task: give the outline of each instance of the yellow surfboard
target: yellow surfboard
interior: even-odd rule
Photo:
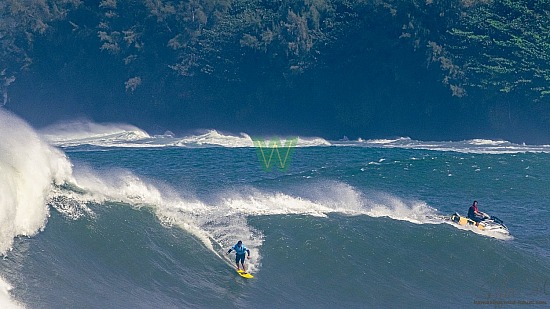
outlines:
[[[254,276],[249,273],[246,272],[242,270],[237,270],[237,272],[241,277],[249,279],[254,278]]]

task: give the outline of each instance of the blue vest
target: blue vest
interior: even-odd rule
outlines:
[[[236,244],[235,244],[232,249],[236,252],[237,255],[244,255],[245,253],[248,249],[243,245],[240,246],[240,247]]]

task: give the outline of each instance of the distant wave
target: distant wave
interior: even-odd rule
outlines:
[[[42,136],[53,145],[61,147],[72,147],[86,145],[105,147],[221,147],[233,148],[238,147],[254,147],[254,139],[247,134],[241,133],[238,135],[224,134],[214,130],[208,130],[201,134],[180,137],[176,137],[170,132],[160,135],[152,136],[135,126],[124,124],[100,124],[89,122],[71,122],[69,123],[57,124],[41,130]],[[328,141],[317,137],[310,138],[306,137],[298,137],[297,147],[322,146],[327,146],[331,145]],[[266,146],[268,145],[272,137],[260,137],[265,139]],[[287,137],[280,137],[282,145]]]
[[[72,122],[50,126],[40,131],[43,138],[53,145],[60,147],[74,147],[86,145],[101,147],[126,147],[130,148],[151,147],[216,147],[239,148],[254,147],[254,138],[244,132],[237,135],[220,132],[212,129],[200,134],[179,137],[175,137],[173,133],[167,131],[165,134],[152,136],[140,128],[126,124],[100,124],[89,122]],[[414,149],[421,149],[439,151],[448,151],[466,153],[493,154],[537,152],[550,153],[550,145],[533,145],[517,144],[503,140],[475,139],[460,141],[421,141],[412,139],[408,137],[400,137],[392,139],[374,139],[364,140],[360,138],[354,141],[347,140],[329,141],[319,137],[298,137],[297,147],[325,146],[348,147],[393,148]],[[265,139],[265,145],[269,145],[270,137],[257,137]],[[280,137],[282,145],[288,137]]]
[[[331,142],[333,146],[367,147],[378,148],[392,148],[415,149],[421,149],[439,151],[448,151],[466,153],[493,154],[539,152],[550,153],[550,145],[535,145],[515,144],[508,141],[500,140],[475,139],[460,141],[420,141],[405,137],[392,139],[377,139],[367,140],[359,139],[355,141],[337,141]]]
[[[135,142],[139,143],[141,141],[151,139],[151,136],[144,131],[134,126],[125,124],[99,124],[91,122],[68,122],[54,125],[44,128],[40,132],[44,138],[52,144],[58,146],[67,147],[83,145],[110,146],[121,146]]]

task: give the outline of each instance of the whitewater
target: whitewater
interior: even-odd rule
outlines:
[[[0,168],[2,180],[0,184],[0,251],[3,255],[0,287],[3,307],[80,308],[120,307],[131,308],[176,307],[327,307],[340,306],[359,307],[445,307],[468,306],[477,301],[533,301],[535,306],[544,306],[549,301],[550,247],[548,226],[550,197],[542,193],[549,187],[549,145],[523,145],[482,139],[453,142],[426,142],[403,138],[383,140],[330,141],[314,137],[300,137],[288,170],[263,171],[251,136],[244,133],[234,135],[211,130],[177,138],[172,132],[155,136],[128,124],[67,123],[36,130],[10,113],[0,109]],[[473,228],[461,228],[440,218],[455,212],[464,214],[474,198],[478,200],[483,211],[499,216],[508,226],[512,236],[492,235]],[[239,239],[252,251],[248,268],[256,277],[248,282],[234,274],[232,257],[224,253]]]

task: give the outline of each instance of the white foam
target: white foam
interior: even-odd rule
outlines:
[[[428,224],[441,223],[440,221],[432,219],[433,215],[437,213],[436,209],[431,207],[424,202],[420,201],[406,201],[391,195],[384,193],[373,193],[373,196],[367,201],[367,215],[375,217],[388,217],[393,219],[406,221],[418,224]]]
[[[253,147],[253,141],[251,137],[244,133],[239,134],[241,135],[236,136],[229,134],[223,134],[215,130],[209,130],[203,134],[187,136],[177,140],[173,145],[176,146],[216,146],[232,148],[239,147]]]
[[[479,139],[474,139],[465,141],[467,143],[473,145],[486,145],[495,146],[509,144],[511,143],[503,140],[497,140]]]
[[[326,218],[327,213],[338,212],[355,215],[363,213],[361,195],[351,186],[337,182],[326,182],[300,191],[308,194],[302,196],[279,192],[266,192],[250,187],[242,188],[241,193],[231,190],[222,192],[209,203],[204,202],[190,196],[183,196],[168,186],[143,179],[127,171],[121,170],[110,170],[104,174],[84,169],[75,169],[73,188],[81,188],[77,190],[68,188],[59,192],[83,205],[92,201],[100,203],[107,201],[127,203],[133,207],[148,207],[153,210],[160,220],[166,224],[179,226],[192,234],[203,242],[208,249],[224,259],[223,253],[238,240],[242,240],[251,251],[253,257],[249,266],[252,272],[258,271],[261,265],[260,247],[263,243],[263,234],[248,225],[247,220],[249,216],[292,214],[299,214]]]
[[[65,193],[82,204],[92,201],[101,203],[107,201],[127,203],[133,207],[150,207],[164,224],[180,226],[203,242],[205,246],[229,264],[233,264],[224,255],[225,251],[238,240],[242,240],[251,251],[253,258],[249,263],[249,271],[256,272],[260,269],[262,260],[260,249],[263,243],[263,233],[248,225],[248,217],[255,216],[297,214],[324,218],[330,213],[341,213],[347,215],[366,215],[374,217],[387,217],[419,224],[439,224],[445,222],[441,219],[437,219],[437,210],[421,201],[408,201],[383,192],[363,193],[348,184],[336,181],[326,181],[311,183],[294,189],[293,193],[277,191],[267,192],[251,187],[246,187],[219,192],[208,203],[189,196],[183,196],[168,186],[143,179],[125,170],[110,170],[104,174],[84,169],[76,169],[75,174],[75,185],[81,188],[82,193],[75,193],[73,189]]]
[[[223,134],[215,130],[209,130],[205,133],[197,135],[192,135],[181,138],[174,138],[173,141],[166,141],[165,146],[194,147],[221,147],[234,148],[255,147],[254,143],[254,139],[259,138],[263,139],[265,145],[269,145],[273,137],[251,137],[245,133],[240,133],[239,135]],[[327,146],[332,145],[324,139],[316,137],[298,137],[296,147]],[[295,137],[275,137],[280,141],[283,146],[286,141]]]
[[[228,208],[219,208],[212,205],[208,205],[191,197],[184,197],[168,186],[161,184],[154,184],[150,181],[139,177],[126,170],[111,170],[104,175],[85,169],[75,171],[75,186],[80,187],[83,193],[77,194],[69,190],[66,194],[71,194],[71,199],[77,199],[79,203],[97,202],[101,203],[107,201],[125,203],[137,208],[148,207],[153,210],[159,219],[165,224],[178,226],[187,231],[203,242],[206,247],[219,256],[223,258],[223,251],[228,249],[232,240],[242,239],[245,243],[255,253],[251,270],[258,270],[261,259],[259,252],[261,244],[261,233],[256,233],[246,223],[246,215],[237,212],[231,213]]]
[[[49,213],[46,204],[47,197],[52,188],[52,183],[60,184],[71,177],[71,166],[64,154],[43,142],[39,137],[26,123],[4,110],[0,108],[0,254],[5,254],[12,247],[14,236],[32,236],[44,227]]]
[[[360,138],[356,141],[360,142],[363,142],[371,144],[376,144],[380,145],[385,144],[394,144],[398,142],[407,142],[411,141],[411,139],[407,137],[399,137],[401,138],[391,139],[372,139],[365,141],[362,139]]]
[[[517,153],[536,152],[550,153],[550,145],[534,145],[516,144],[502,140],[477,139],[458,141],[420,141],[411,139],[407,137],[393,139],[381,139],[365,140],[359,139],[356,141],[336,142],[332,142],[333,146],[369,147],[376,148],[390,148],[413,149],[417,149],[439,151],[448,151],[464,153],[491,154],[502,154]]]
[[[84,145],[90,145],[102,147],[130,147],[134,148],[147,147],[225,147],[229,148],[246,147],[254,147],[254,139],[259,138],[264,140],[265,145],[269,145],[273,137],[266,137],[258,136],[253,138],[246,133],[234,134],[224,133],[211,129],[198,134],[179,137],[168,131],[168,134],[151,136],[140,128],[126,124],[100,124],[87,121],[73,122],[57,124],[41,130],[42,136],[52,144],[61,147],[72,147]],[[418,149],[440,151],[449,151],[465,153],[499,154],[508,153],[541,152],[550,153],[550,145],[534,145],[516,144],[503,140],[475,139],[459,141],[422,141],[414,140],[408,137],[401,137],[390,139],[376,139],[364,140],[360,138],[355,141],[344,140],[338,141],[328,141],[319,137],[298,137],[296,147],[325,146]],[[292,137],[280,137],[281,144]]]
[[[167,134],[151,136],[143,130],[137,127],[126,124],[114,124],[108,123],[100,124],[87,121],[72,121],[74,122],[61,123],[44,128],[40,132],[47,141],[56,146],[63,147],[72,147],[84,145],[90,145],[102,147],[128,147],[132,148],[149,147],[225,147],[229,148],[248,147],[254,147],[254,140],[247,133],[242,133],[235,135],[214,130],[208,130],[199,134],[180,137],[176,137],[173,133],[168,131]],[[328,146],[331,144],[324,139],[316,137],[298,137],[296,147],[323,146]],[[282,144],[288,139],[294,137],[280,137]],[[266,145],[269,145],[270,139],[268,136],[265,140]]]
[[[513,236],[509,234],[505,234],[497,231],[491,231],[481,230],[477,227],[472,225],[460,225],[448,220],[442,222],[448,224],[449,224],[458,229],[473,232],[480,235],[494,238],[502,240],[511,240],[515,238]]]
[[[132,145],[132,142],[145,141],[152,138],[146,132],[134,126],[125,124],[99,124],[87,121],[72,121],[74,122],[61,123],[47,127],[41,130],[42,136],[52,144],[59,146],[68,147],[81,145],[114,146],[124,146],[128,144]]]
[[[66,180],[71,180],[71,166],[64,154],[45,143],[39,137],[26,123],[0,107],[0,254],[5,256],[12,247],[16,236],[33,236],[45,227],[49,212],[46,202],[54,184],[60,185]],[[0,304],[2,308],[20,308],[21,304],[14,301],[9,297],[10,285],[6,282],[0,279]]]
[[[24,305],[18,302],[11,297],[10,292],[12,288],[10,284],[6,282],[3,278],[0,278],[0,308],[10,309],[14,309],[25,308]]]
[[[19,235],[32,236],[44,228],[49,214],[48,204],[54,207],[69,218],[75,219],[85,215],[93,215],[92,211],[87,207],[87,203],[109,201],[126,203],[135,207],[151,207],[163,223],[177,225],[190,232],[203,242],[205,246],[220,256],[223,250],[227,249],[231,242],[240,237],[255,253],[251,269],[258,269],[261,262],[259,250],[262,240],[262,234],[246,225],[246,214],[237,211],[228,216],[229,207],[218,209],[213,205],[208,205],[191,197],[182,197],[168,186],[151,182],[124,170],[110,170],[104,174],[81,168],[72,175],[72,167],[64,154],[43,142],[37,134],[24,122],[6,111],[0,109],[0,207],[0,251],[3,255],[12,247],[14,237]],[[59,141],[65,142],[71,137],[81,140],[89,138],[88,132],[95,138],[99,135],[112,137],[117,128],[90,126],[91,130],[81,130],[72,135],[58,132],[71,129],[67,126],[62,129],[50,130],[50,137],[57,136]]]

